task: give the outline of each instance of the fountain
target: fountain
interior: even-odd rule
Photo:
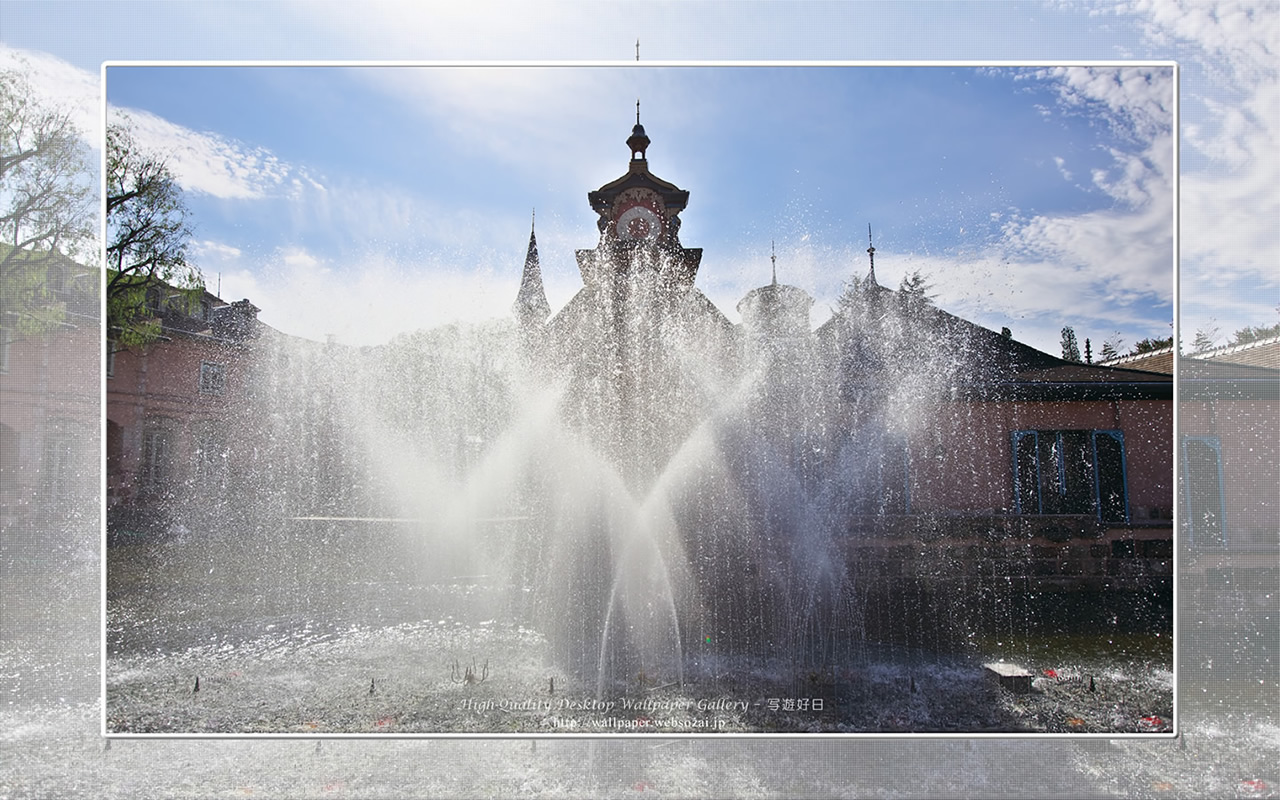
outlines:
[[[833,322],[811,333],[808,294],[774,278],[739,304],[744,324],[737,330],[694,285],[702,251],[681,245],[678,228],[688,193],[648,172],[648,136],[636,120],[627,174],[587,196],[598,217],[598,246],[577,252],[584,288],[553,317],[543,293],[533,235],[513,320],[419,331],[373,349],[301,342],[266,330],[253,345],[246,396],[231,416],[224,459],[235,466],[174,495],[171,516],[186,534],[114,551],[108,569],[108,730],[133,732],[158,730],[385,731],[613,731],[653,723],[620,709],[685,712],[664,730],[799,730],[970,729],[1001,724],[973,709],[909,721],[921,693],[960,683],[952,659],[973,652],[974,611],[960,608],[964,595],[986,592],[998,602],[1016,591],[996,580],[948,598],[918,571],[891,581],[851,558],[850,536],[882,536],[886,517],[908,511],[904,440],[953,396],[959,375],[989,347],[916,298],[882,289],[872,275],[852,283]],[[282,690],[302,698],[264,718],[244,711],[258,693]],[[223,702],[219,712],[173,717],[174,697],[192,697],[193,677],[202,702]],[[872,719],[851,719],[849,710],[872,702],[876,681],[895,687]],[[886,652],[899,671],[877,678]],[[968,692],[988,703],[990,690],[975,683]],[[918,670],[922,657],[939,666],[932,677]]]

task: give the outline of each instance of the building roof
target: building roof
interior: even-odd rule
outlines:
[[[1170,346],[1141,353],[1128,355],[1097,362],[1100,366],[1120,367],[1172,375],[1174,370],[1174,346]]]
[[[1168,373],[1066,361],[951,314],[928,303],[907,305],[907,322],[939,347],[957,353],[963,361],[953,393],[956,398],[993,400],[1173,399],[1173,376]],[[902,293],[868,282],[864,289],[868,304],[901,307]],[[818,335],[831,343],[838,334],[842,315],[838,314],[818,328]]]
[[[1197,354],[1196,359],[1205,359],[1272,369],[1280,369],[1280,336],[1274,336],[1242,344],[1229,346]]]
[[[1272,404],[1280,400],[1280,369],[1275,369],[1231,362],[1219,359],[1180,357],[1177,363],[1180,400],[1200,400],[1226,398],[1245,398],[1269,400]]]

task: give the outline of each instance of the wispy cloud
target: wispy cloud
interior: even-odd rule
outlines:
[[[1280,18],[1272,2],[1199,3],[1140,0],[1116,8],[1116,12],[1136,19],[1151,47],[1176,53],[1186,72],[1194,71],[1198,80],[1182,82],[1183,170],[1181,181],[1181,308],[1184,331],[1193,331],[1216,318],[1226,335],[1242,326],[1274,323],[1280,300],[1280,237],[1276,222],[1280,215],[1280,113],[1280,62],[1275,55],[1280,38]]]
[[[266,148],[248,145],[215,133],[197,132],[145,111],[113,107],[109,111],[111,121],[128,124],[142,147],[163,157],[181,186],[186,190],[224,199],[248,199],[292,195],[307,189],[324,189],[305,169],[281,160]]]
[[[441,263],[416,264],[410,269],[379,252],[371,252],[353,264],[336,264],[309,250],[295,247],[280,249],[262,261],[249,264],[236,257],[220,262],[224,298],[248,297],[262,309],[261,319],[279,330],[320,341],[331,335],[344,344],[369,345],[384,343],[398,333],[425,327],[423,319],[437,325],[450,322],[504,317],[509,313],[512,299],[508,277],[488,268],[461,270]]]
[[[1173,294],[1174,170],[1172,70],[1164,68],[1063,67],[1023,74],[1020,79],[1046,81],[1057,93],[1057,114],[1086,114],[1109,125],[1117,142],[1107,147],[1108,164],[1092,171],[1092,184],[1113,200],[1111,208],[1078,213],[1011,215],[1003,224],[1001,237],[985,258],[990,274],[1013,290],[999,295],[981,280],[973,284],[977,290],[955,298],[963,306],[974,306],[976,297],[1007,298],[1006,314],[1034,320],[1043,319],[1049,330],[1065,322],[1084,327],[1127,317],[1125,310],[1143,301],[1171,307]],[[1131,331],[1135,339],[1163,333],[1148,331],[1153,321],[1130,318],[1124,325],[1146,327]],[[1055,159],[1065,178],[1063,160]]]
[[[66,112],[88,145],[96,149],[101,149],[100,96],[99,75],[75,67],[63,60],[44,52],[18,49],[0,43],[0,70],[25,73],[34,92],[45,102]]]

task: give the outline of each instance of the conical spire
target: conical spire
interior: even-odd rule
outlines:
[[[523,324],[542,324],[550,314],[550,307],[545,294],[541,274],[533,222],[531,219],[531,233],[519,292],[513,308],[518,320]]]

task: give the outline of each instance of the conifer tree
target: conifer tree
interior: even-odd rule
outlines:
[[[1076,336],[1071,326],[1064,326],[1061,331],[1061,337],[1062,359],[1071,362],[1081,362],[1081,357]]]

